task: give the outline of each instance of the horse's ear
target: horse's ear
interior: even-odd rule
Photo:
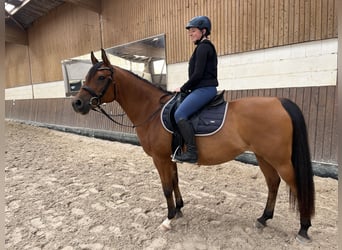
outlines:
[[[108,58],[104,49],[102,47],[101,51],[102,55],[102,59],[105,65],[107,66],[111,66],[111,64]]]
[[[92,50],[91,53],[91,61],[94,66],[97,62],[98,64],[98,61],[95,56]]]

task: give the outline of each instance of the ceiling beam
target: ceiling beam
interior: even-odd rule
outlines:
[[[6,11],[8,10],[5,10],[6,16],[6,20],[7,18],[12,20],[20,29],[25,30],[22,24],[19,23],[11,14]]]
[[[16,27],[6,24],[5,27],[5,41],[9,43],[12,43],[24,45],[28,45],[28,39],[27,32],[17,27]]]
[[[101,13],[101,0],[65,0],[65,2],[68,2],[79,6],[89,10],[95,12],[99,14]]]

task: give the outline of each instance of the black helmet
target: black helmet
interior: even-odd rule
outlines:
[[[211,23],[210,19],[206,16],[196,16],[191,19],[186,26],[186,29],[194,28],[194,27],[199,29],[201,30],[205,28],[206,28],[207,32],[206,31],[206,36],[210,35],[211,29]]]

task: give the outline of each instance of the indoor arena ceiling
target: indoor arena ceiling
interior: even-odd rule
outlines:
[[[67,2],[68,3],[74,4],[100,14],[101,10],[101,0],[5,0],[5,24],[6,42],[26,45],[28,44],[27,31],[34,21],[47,14],[55,8]],[[154,37],[156,38],[146,39],[137,43],[133,43],[110,49],[111,53],[126,59],[129,59],[133,61],[145,61],[150,59],[157,60],[161,59],[165,57],[165,46],[164,39]]]
[[[5,8],[6,24],[19,27],[19,28],[24,30],[30,26],[32,22],[33,22],[40,17],[46,14],[51,10],[64,3],[64,0],[5,0]]]
[[[25,44],[25,32],[28,27],[36,20],[41,17],[45,15],[53,9],[66,2],[68,2],[88,9],[95,12],[100,13],[101,5],[101,1],[97,0],[5,0],[5,14],[6,36],[6,41],[11,41],[20,38],[21,42],[18,42]]]

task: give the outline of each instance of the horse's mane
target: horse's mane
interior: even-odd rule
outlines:
[[[173,93],[164,89],[159,86],[155,84],[154,84],[146,79],[130,71],[122,68],[118,66],[114,66],[118,68],[119,68],[124,71],[130,74],[148,84],[160,90],[164,93],[172,95]],[[99,68],[100,68],[103,63],[104,62],[99,62],[95,64],[90,68],[90,69],[87,76],[88,78],[92,78],[96,73]],[[115,70],[114,73],[115,75]]]
[[[121,69],[132,75],[137,78],[150,85],[158,89],[167,94],[171,94],[170,95],[174,93],[171,92],[166,90],[159,86],[155,84],[154,84],[146,79],[138,75],[133,72],[119,67]]]

